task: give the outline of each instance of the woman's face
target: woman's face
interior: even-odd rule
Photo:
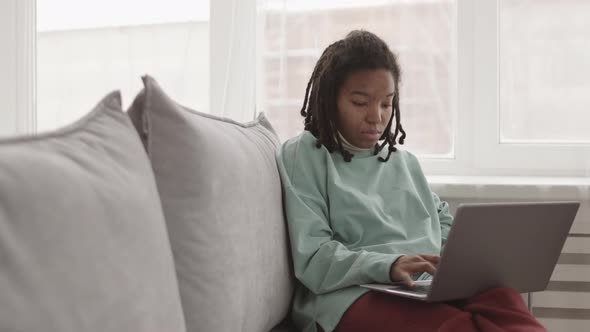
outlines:
[[[378,141],[382,135],[392,115],[392,102],[395,91],[395,83],[391,72],[385,69],[377,69],[375,70],[362,70],[350,73],[346,78],[338,93],[337,100],[337,125],[340,132],[349,143],[360,148],[372,148]]]

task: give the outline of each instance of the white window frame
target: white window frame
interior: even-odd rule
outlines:
[[[586,178],[590,176],[590,144],[552,144],[524,143],[504,143],[500,142],[499,74],[500,53],[499,32],[500,13],[499,8],[501,0],[457,0],[457,97],[457,116],[455,123],[455,157],[451,159],[422,158],[422,166],[428,174],[437,175],[533,176],[556,177],[573,177]]]
[[[451,66],[457,70],[457,84],[454,153],[454,158],[438,158],[422,157],[422,166],[427,174],[438,175],[547,176],[590,177],[590,144],[554,144],[550,145],[528,144],[500,144],[499,133],[499,47],[498,39],[499,0],[457,0],[457,62]],[[5,108],[0,113],[0,131],[18,134],[34,133],[35,126],[35,75],[36,9],[35,0],[5,0],[0,2],[0,43],[5,51],[0,52],[0,97]],[[244,93],[243,86],[256,86],[256,70],[252,60],[259,62],[259,58],[252,54],[242,56],[243,64],[228,64],[223,62],[231,47],[231,40],[240,40],[239,52],[256,52],[256,47],[245,48],[241,45],[256,44],[257,24],[251,24],[256,18],[256,0],[239,1],[240,10],[236,10],[237,0],[211,0],[211,73],[225,73],[244,68],[239,80],[227,86],[223,85],[222,76],[211,74],[211,107],[231,96],[241,93],[250,98],[257,93],[249,90]],[[236,22],[247,22],[247,30],[230,24]],[[240,98],[229,98],[235,102]],[[262,92],[258,90],[259,101]],[[228,8],[232,9],[229,16]]]
[[[499,69],[501,44],[499,39],[500,21],[500,0],[492,1],[477,0],[474,13],[475,21],[474,58],[484,63],[474,67],[475,87],[474,109],[477,104],[482,105],[478,113],[477,128],[482,137],[478,144],[480,148],[475,150],[478,167],[486,167],[528,172],[542,172],[546,175],[561,175],[584,176],[586,171],[590,169],[590,144],[554,144],[516,143],[500,143],[500,73]],[[554,174],[558,170],[563,174]]]

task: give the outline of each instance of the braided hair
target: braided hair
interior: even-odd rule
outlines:
[[[375,144],[373,155],[377,155],[388,143],[388,154],[386,158],[378,157],[379,161],[384,162],[388,161],[391,154],[396,151],[397,137],[400,132],[399,144],[404,144],[406,134],[402,127],[400,120],[399,94],[400,70],[396,56],[392,53],[386,43],[373,33],[362,30],[353,30],[344,39],[336,41],[325,49],[316,64],[306,88],[303,106],[300,113],[304,118],[304,129],[311,132],[316,138],[316,147],[320,148],[323,144],[330,153],[337,151],[341,153],[345,161],[350,162],[354,155],[343,148],[340,135],[336,135],[338,129],[336,125],[337,109],[337,95],[346,78],[350,73],[361,70],[385,69],[390,71],[393,77],[395,85],[395,93],[393,97],[393,114],[381,138],[384,142]],[[391,127],[395,117],[395,127],[393,133]]]

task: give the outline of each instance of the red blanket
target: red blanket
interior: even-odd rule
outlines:
[[[412,332],[416,331],[463,332],[479,331],[490,332],[517,332],[544,332],[548,331],[531,315],[519,293],[509,288],[496,288],[481,293],[467,300],[442,303],[428,303],[371,291],[362,296],[354,302],[341,319],[335,331],[340,332],[354,332],[365,331],[369,332],[394,331]]]

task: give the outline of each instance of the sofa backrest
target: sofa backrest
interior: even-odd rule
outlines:
[[[293,287],[293,279],[290,267],[290,258],[283,212],[280,180],[275,160],[275,152],[279,142],[269,122],[261,114],[255,121],[243,124],[227,119],[204,114],[179,105],[166,95],[153,78],[144,76],[144,89],[137,97],[128,112],[145,144],[154,172],[164,211],[175,261],[181,296],[188,331],[228,331],[261,332],[268,331],[288,315]]]

